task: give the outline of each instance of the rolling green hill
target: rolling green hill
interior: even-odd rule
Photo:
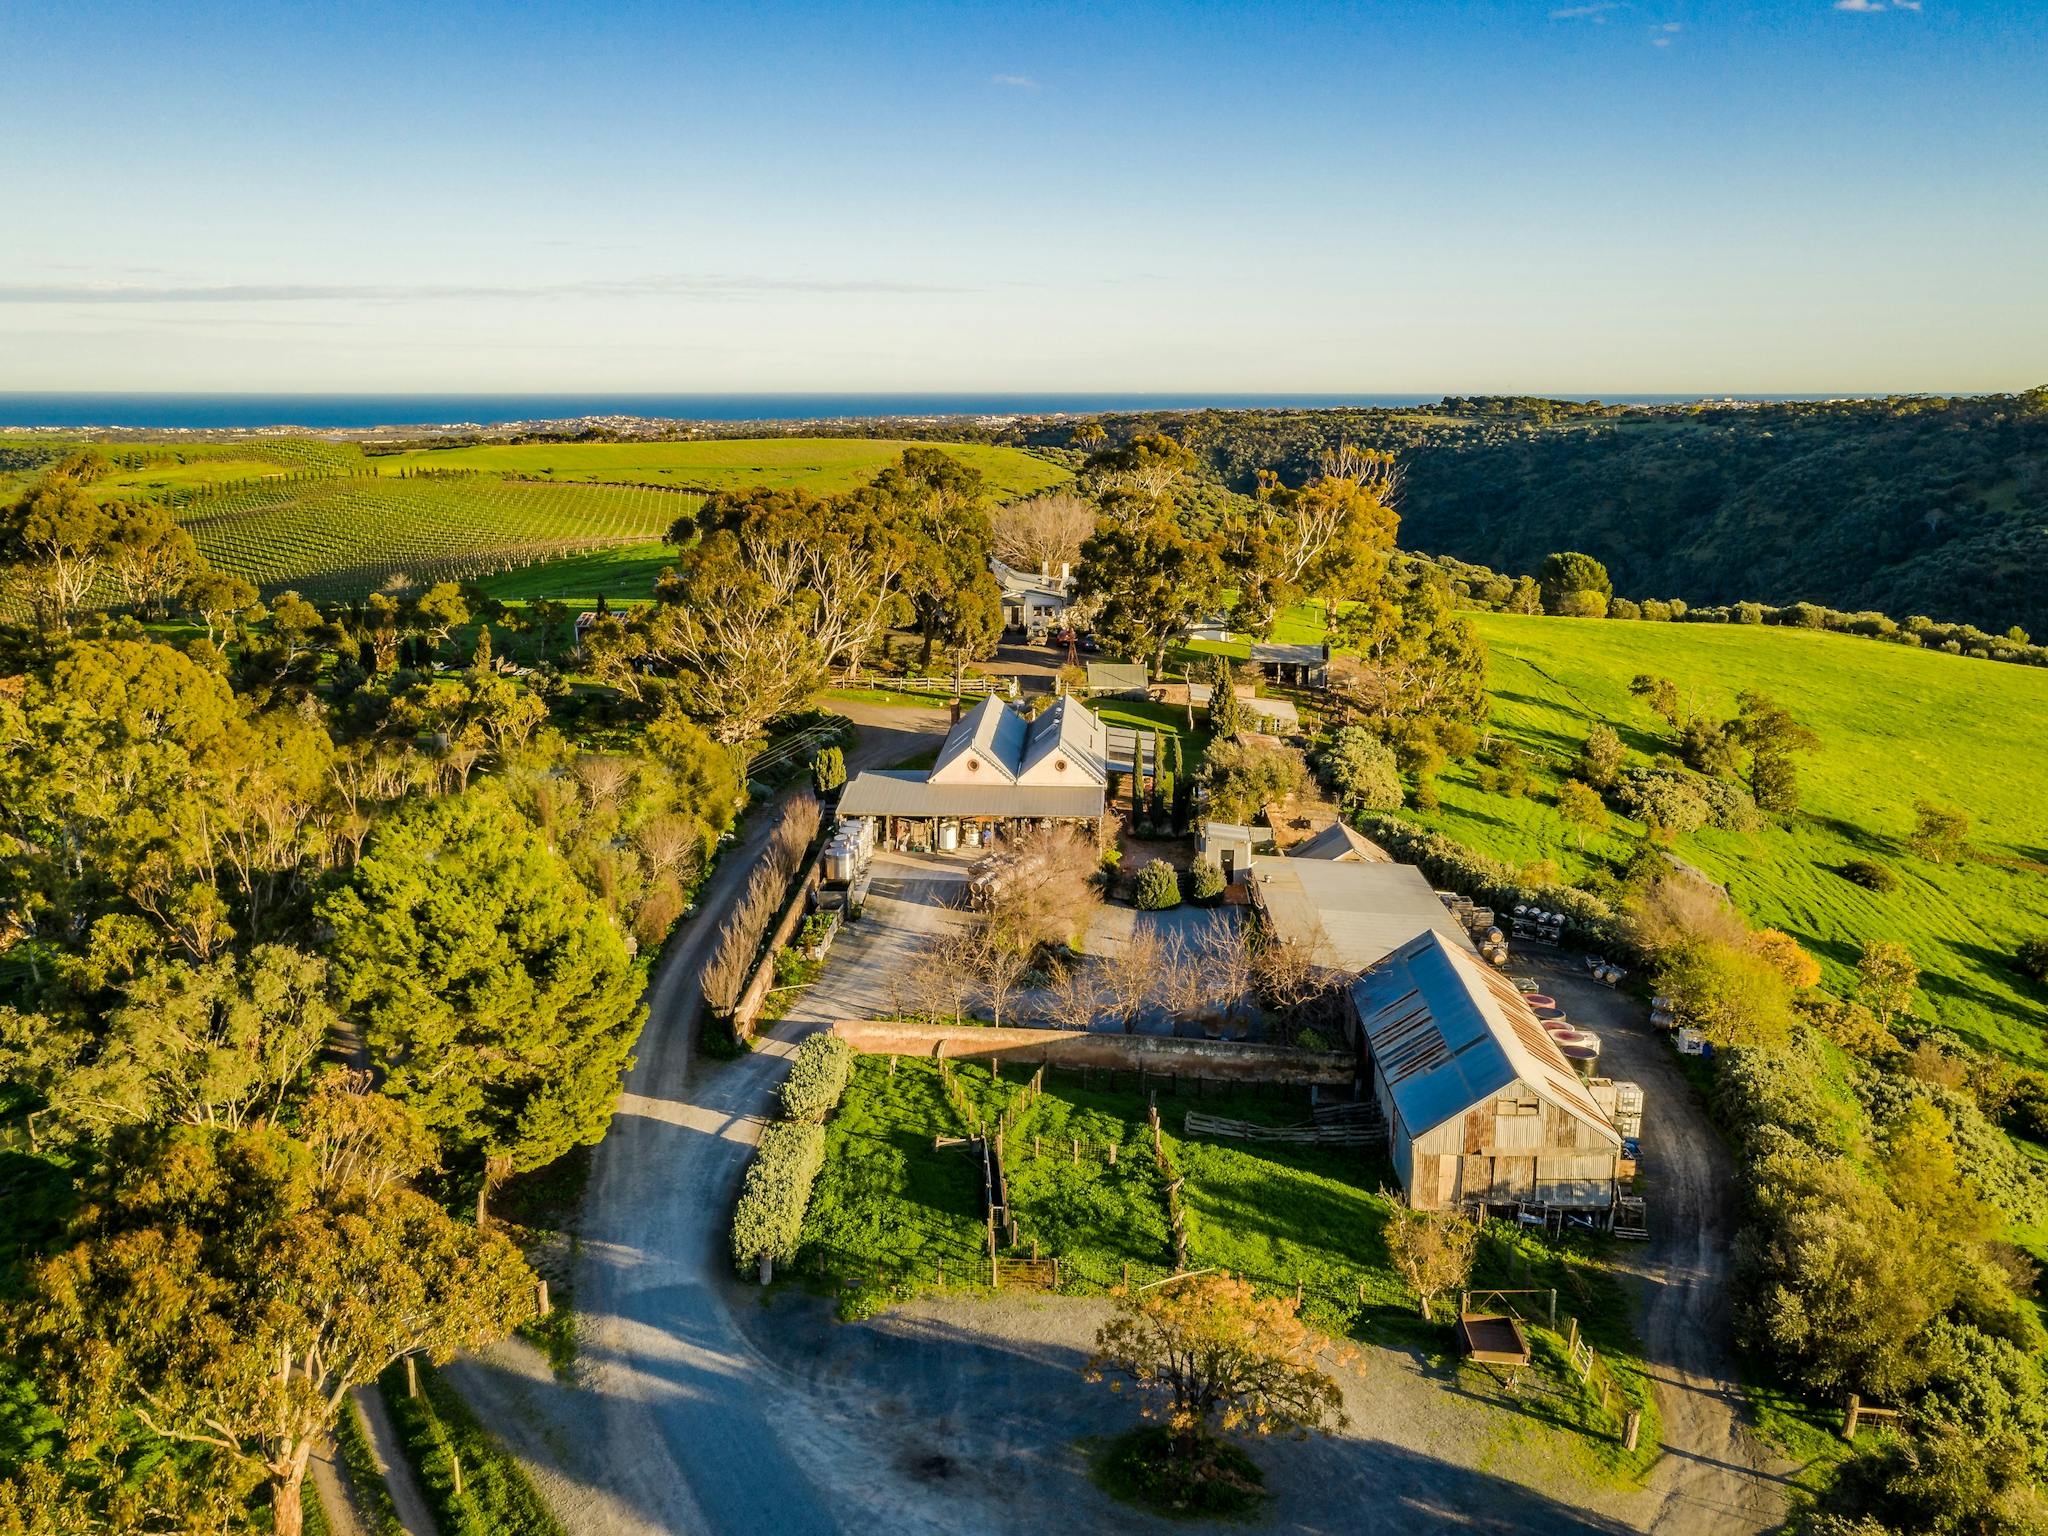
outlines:
[[[1476,847],[1517,864],[1552,858],[1572,873],[1588,861],[1548,799],[1594,722],[1613,723],[1637,758],[1674,749],[1668,729],[1626,690],[1635,673],[1650,672],[1673,678],[1689,706],[1718,717],[1732,714],[1735,692],[1754,686],[1772,695],[1821,736],[1822,750],[1800,762],[1803,810],[1790,826],[1747,835],[1706,829],[1680,838],[1675,851],[1720,881],[1756,922],[1790,932],[1822,960],[1832,986],[1847,988],[1859,946],[1867,937],[1903,941],[1924,968],[1921,1015],[2021,1060],[2048,1066],[2048,990],[2022,977],[2010,958],[2020,938],[2048,930],[2048,797],[2041,792],[2048,739],[2048,673],[1812,631],[1478,615],[1476,620],[1489,646],[1494,729],[1549,760],[1539,798],[1508,798],[1480,790],[1471,767],[1455,766],[1442,777],[1440,810],[1423,821]],[[1906,851],[1916,797],[1924,797],[1967,808],[1975,820],[1972,858],[1935,865]],[[1879,895],[1835,872],[1854,858],[1876,859],[1900,876],[1898,890]],[[1588,854],[1621,857],[1628,843],[1616,837],[1591,840]]]
[[[622,486],[513,483],[488,475],[402,479],[354,476],[266,481],[179,505],[180,516],[209,560],[269,591],[293,587],[310,595],[345,596],[370,591],[401,574],[417,583],[482,577],[581,552],[659,540],[677,517],[699,505],[700,498],[668,491]]]
[[[227,441],[118,441],[16,436],[0,438],[0,495],[16,495],[44,465],[89,446],[111,465],[93,486],[106,500],[157,500],[174,509],[210,560],[271,592],[291,587],[322,598],[360,594],[402,574],[417,583],[446,579],[484,579],[506,598],[645,597],[671,552],[659,542],[678,517],[697,508],[707,492],[761,484],[838,493],[867,483],[910,443],[865,439],[759,438],[660,443],[498,444],[366,454],[359,445],[285,436],[246,437]],[[950,443],[937,446],[982,471],[998,499],[1011,499],[1062,482],[1070,471],[1020,448]]]
[[[1412,409],[1216,411],[1102,417],[1112,440],[1164,430],[1193,448],[1229,487],[1248,492],[1262,468],[1296,482],[1315,472],[1320,454],[1344,440],[1397,453],[1401,467],[1402,544],[1524,574],[1555,549],[1584,549],[1606,562],[1623,596],[1684,599],[1693,604],[1812,601],[1836,608],[1969,622],[1998,633],[2014,625],[2048,635],[2048,388],[2010,396],[1778,403],[1746,407],[1642,408],[1524,399],[1455,401]],[[1066,443],[1071,422],[1020,422],[1012,432],[1022,442]]]
[[[935,446],[981,471],[998,496],[1007,499],[1040,490],[1070,478],[1066,468],[1017,449],[967,443],[919,444],[890,440],[798,438],[757,438],[635,443],[488,444],[371,455],[369,462],[382,474],[411,469],[479,469],[507,475],[565,481],[601,481],[665,485],[702,492],[759,485],[802,486],[822,495],[863,486],[908,446]]]

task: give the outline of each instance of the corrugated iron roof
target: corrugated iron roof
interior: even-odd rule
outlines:
[[[1020,785],[991,776],[986,783],[931,784],[921,771],[868,771],[855,776],[840,794],[839,814],[853,816],[886,815],[923,818],[970,817],[1089,819],[1103,815],[1106,790],[1100,785],[1054,786]]]
[[[1091,662],[1086,665],[1087,685],[1090,690],[1131,691],[1146,691],[1149,687],[1149,671],[1144,665],[1135,663]]]
[[[1316,666],[1328,661],[1321,644],[1254,642],[1249,649],[1250,659],[1261,664],[1271,663]]]
[[[1379,863],[1394,862],[1389,854],[1361,833],[1340,820],[1329,825],[1290,852],[1289,857],[1329,861]]]
[[[1277,938],[1307,946],[1315,963],[1326,970],[1354,974],[1366,970],[1424,931],[1439,931],[1451,943],[1470,950],[1470,940],[1417,868],[1405,864],[1344,862],[1321,859],[1255,857],[1251,863],[1254,897]]]
[[[1517,1080],[1590,1125],[1618,1148],[1621,1139],[1514,986],[1434,929],[1403,945],[1352,986],[1351,996],[1372,1054],[1411,1136],[1419,1136],[1487,1100]]]
[[[1107,740],[1104,725],[1097,715],[1069,697],[1061,697],[1035,720],[1030,722],[1016,776],[1019,781],[1037,784],[1058,783],[1068,779],[1104,784],[1107,772]],[[1063,779],[1053,779],[1055,770],[1063,775]]]
[[[929,776],[935,782],[961,782],[970,773],[1014,781],[1025,738],[1025,721],[1001,700],[991,694],[950,728]]]

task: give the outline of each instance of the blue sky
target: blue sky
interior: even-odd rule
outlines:
[[[2048,381],[2048,8],[2041,0],[1796,0],[1328,5],[769,5],[269,6],[78,3],[0,6],[10,213],[0,232],[0,389],[669,390],[968,389],[1374,392],[2011,389]]]

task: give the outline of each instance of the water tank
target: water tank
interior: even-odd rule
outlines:
[[[938,848],[944,852],[952,852],[958,850],[960,839],[960,827],[956,821],[945,821],[940,824],[938,831]]]

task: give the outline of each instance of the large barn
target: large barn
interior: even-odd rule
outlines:
[[[1402,945],[1351,986],[1350,997],[1360,1046],[1369,1068],[1373,1093],[1389,1127],[1389,1152],[1409,1203],[1419,1210],[1520,1203],[1605,1211],[1614,1201],[1622,1138],[1518,992],[1467,949],[1432,928]]]

